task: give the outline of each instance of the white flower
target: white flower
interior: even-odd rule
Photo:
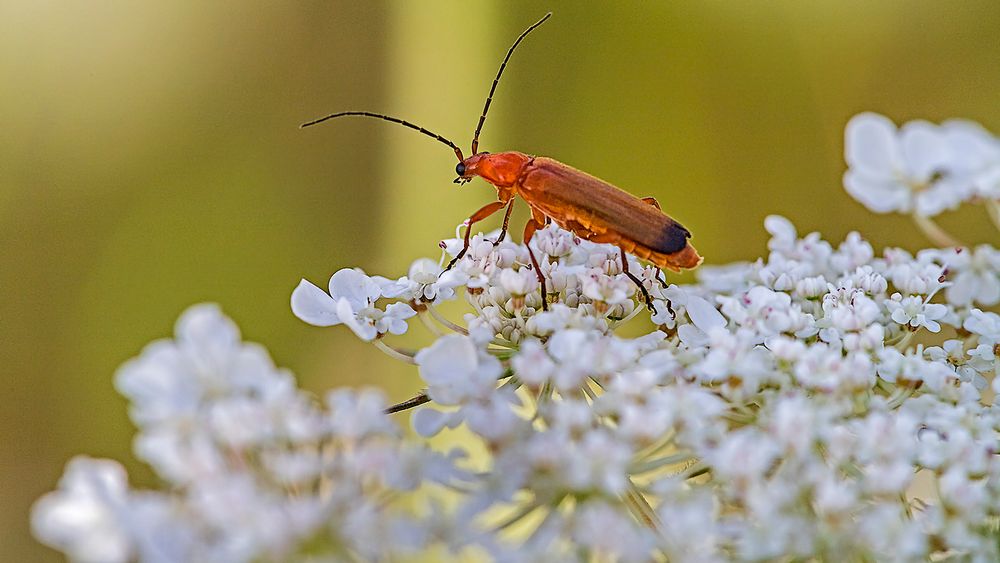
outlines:
[[[579,239],[570,233],[564,230],[551,226],[537,231],[532,239],[537,249],[542,253],[553,258],[557,258],[569,255],[579,243]]]
[[[867,267],[870,271],[870,266],[867,266],[874,257],[874,250],[871,244],[863,239],[858,232],[852,231],[838,247],[836,251],[830,257],[830,266],[835,269],[841,271],[856,270]],[[876,291],[870,291],[870,293],[879,293]]]
[[[146,348],[141,356],[126,363],[117,374],[116,387],[133,402],[129,413],[143,432],[136,438],[136,454],[151,463],[161,476],[175,483],[184,483],[226,471],[226,457],[221,445],[239,449],[263,441],[289,437],[313,439],[320,433],[321,423],[295,390],[290,374],[274,367],[264,348],[241,342],[237,327],[215,305],[199,305],[187,310],[176,323],[176,340],[155,342]]]
[[[631,281],[624,277],[613,277],[594,269],[581,278],[582,291],[585,296],[595,301],[611,305],[620,304],[628,298],[630,291],[635,291]]]
[[[44,543],[64,551],[76,561],[102,563],[132,560],[133,547],[127,525],[131,518],[127,478],[124,468],[116,462],[109,460],[99,460],[81,456],[70,461],[56,491],[43,496],[32,508],[32,527],[35,534]]]
[[[591,378],[603,381],[612,374],[620,372],[635,362],[639,354],[636,342],[605,336],[599,332],[574,329],[567,329],[554,334],[546,344],[549,355],[555,363],[550,372],[550,381],[557,390],[568,393],[578,391]]]
[[[705,457],[720,477],[729,481],[738,489],[750,488],[771,466],[780,453],[780,449],[771,437],[755,429],[745,428],[731,433],[716,447],[706,453]]]
[[[329,283],[329,295],[303,278],[292,294],[291,301],[292,309],[296,316],[308,323],[317,326],[331,326],[344,323],[362,340],[371,340],[382,333],[403,334],[407,329],[406,320],[417,313],[406,303],[391,303],[383,311],[373,305],[382,295],[382,289],[378,283],[357,269],[341,269],[332,276]]]
[[[741,295],[730,297],[719,297],[723,313],[739,325],[753,330],[762,336],[770,336],[785,332],[796,332],[808,329],[812,323],[812,319],[802,313],[800,308],[792,303],[791,297],[788,293],[774,291],[766,287],[758,286]]]
[[[694,366],[693,370],[705,383],[720,383],[725,385],[724,391],[742,396],[757,392],[762,385],[777,375],[773,372],[768,356],[762,348],[756,348],[758,337],[749,330],[741,329],[734,334],[720,328],[715,328],[708,333],[709,341],[709,351],[704,360]]]
[[[791,221],[784,217],[779,215],[768,215],[764,221],[764,228],[772,236],[767,244],[769,251],[781,253],[790,253],[794,251],[798,239],[796,229]]]
[[[813,299],[825,295],[828,290],[828,281],[822,276],[814,276],[805,278],[796,281],[795,293],[800,296],[807,299]]]
[[[707,491],[699,489],[692,489],[674,481],[666,481],[658,485],[663,489],[661,493],[665,500],[657,510],[663,525],[661,531],[661,540],[669,560],[690,563],[724,561],[720,553],[724,539],[722,530],[716,525],[719,517],[720,507],[715,496]]]
[[[937,321],[945,317],[948,308],[944,305],[928,303],[924,298],[916,296],[902,297],[899,293],[895,293],[885,303],[891,315],[892,320],[899,324],[917,329],[924,326],[928,331],[936,333],[940,331],[940,325]]]
[[[896,126],[885,117],[871,113],[862,113],[851,119],[846,128],[845,143],[845,155],[849,168],[844,177],[845,188],[855,198],[871,210],[880,213],[896,211],[907,213],[914,211],[919,215],[932,216],[956,207],[973,194],[970,186],[948,174],[952,167],[945,137],[937,126],[921,121],[909,122],[897,131]]]
[[[943,276],[944,268],[937,264],[915,261],[904,250],[894,253],[900,262],[892,263],[892,254],[888,249],[886,253],[887,259],[890,263],[886,275],[893,285],[902,292],[909,295],[932,295],[944,286]]]
[[[534,388],[539,388],[553,376],[557,367],[555,363],[547,353],[541,342],[535,339],[530,339],[522,342],[520,351],[511,361],[512,367],[519,378],[528,386]]]
[[[520,403],[511,390],[501,391],[496,389],[497,381],[503,370],[498,360],[480,350],[472,339],[459,335],[448,335],[437,340],[434,345],[418,352],[415,358],[421,376],[428,385],[427,394],[437,403],[443,405],[459,405],[460,411],[442,412],[427,407],[414,414],[414,427],[422,436],[432,436],[446,427],[453,428],[465,421],[473,432],[489,440],[500,440],[517,427],[519,420],[512,410]]]
[[[622,561],[648,561],[650,557],[650,550],[653,544],[653,536],[636,523],[621,507],[614,507],[606,502],[592,501],[586,503],[576,511],[571,534],[575,544],[594,553],[601,553]]]
[[[357,391],[345,389],[336,389],[331,391],[326,395],[325,400],[329,414],[328,419],[329,428],[335,435],[353,440],[359,440],[372,436],[394,436],[398,433],[398,429],[384,413],[386,402],[384,395],[380,391],[372,390],[365,390]]]
[[[829,343],[838,343],[850,332],[861,332],[869,328],[880,317],[880,308],[877,302],[860,289],[841,288],[835,289],[831,288],[831,292],[823,297],[822,306],[823,317],[816,324],[821,328],[819,335],[822,340]]]
[[[981,390],[985,388],[987,382],[981,373],[994,370],[995,358],[992,347],[981,345],[974,349],[966,352],[962,340],[952,339],[944,342],[942,347],[927,347],[924,352],[927,356],[936,362],[950,364],[957,372],[961,381],[973,383],[977,389]]]
[[[442,273],[442,268],[436,261],[426,258],[421,258],[414,261],[409,268],[408,275],[393,281],[377,276],[370,278],[379,284],[382,297],[409,300],[420,300],[430,302],[437,302],[454,298],[455,294],[454,288],[462,284],[468,279],[467,275],[455,269]]]
[[[715,329],[724,328],[727,324],[726,318],[708,301],[702,297],[688,292],[675,285],[671,285],[663,292],[665,298],[669,299],[675,313],[671,314],[670,310],[657,308],[653,318],[662,318],[661,311],[671,316],[669,321],[666,326],[673,326],[676,314],[684,314],[690,319],[691,323],[678,326],[678,334],[682,342],[689,346],[696,347],[705,345],[708,341],[708,333]]]
[[[382,294],[378,284],[359,270],[346,268],[338,271],[329,279],[329,295],[303,278],[292,294],[291,304],[294,314],[305,322],[318,326],[332,326],[345,322],[338,310],[338,303],[343,300],[348,304],[348,308],[352,313],[371,306]]]
[[[910,385],[923,384],[926,390],[937,393],[949,398],[955,398],[955,382],[959,380],[957,374],[949,365],[928,361],[923,358],[923,350],[919,348],[913,353],[904,354],[892,348],[885,348],[879,355],[878,373],[881,378],[887,381],[904,385]]]
[[[1000,302],[1000,252],[988,245],[980,245],[973,251],[966,249],[945,252],[943,258],[949,270],[955,272],[952,282],[945,290],[945,296],[948,302],[956,306],[969,306],[975,303],[986,306],[992,306]]]
[[[887,291],[888,286],[888,282],[883,275],[873,270],[872,266],[868,265],[858,266],[849,276],[842,276],[838,281],[837,286],[845,288],[856,287],[862,290],[871,296],[879,296]]]
[[[829,393],[837,391],[854,391],[871,388],[876,383],[875,368],[867,355],[854,353],[844,356],[841,351],[820,344],[816,344],[807,348],[806,352],[797,361],[793,372],[797,379],[806,389],[815,389]]]
[[[529,333],[538,336],[545,336],[566,329],[597,330],[606,330],[608,326],[605,320],[592,314],[587,309],[570,307],[562,303],[550,304],[549,311],[537,313],[527,320],[526,327]]]
[[[496,382],[502,371],[501,363],[495,358],[480,351],[470,338],[459,335],[447,335],[437,340],[433,345],[418,352],[415,357],[421,377],[428,385],[428,394],[436,403],[444,405],[455,405],[490,394],[495,390]]]
[[[955,172],[968,179],[976,193],[981,197],[995,199],[1000,198],[1000,141],[980,125],[972,122],[961,120],[950,120],[942,123],[941,128],[949,150],[950,162]]]
[[[379,391],[331,390],[322,402],[297,388],[291,374],[274,366],[263,347],[242,342],[237,327],[214,306],[194,306],[178,320],[175,339],[155,342],[121,369],[116,382],[139,429],[134,450],[161,479],[156,490],[131,491],[118,464],[79,458],[70,464],[58,490],[40,499],[32,515],[36,537],[78,560],[204,561],[369,560],[487,557],[501,562],[592,559],[633,561],[818,560],[999,560],[1000,550],[991,518],[1000,502],[1000,458],[996,455],[1000,410],[982,391],[990,378],[999,393],[1000,315],[974,308],[999,300],[1000,255],[992,248],[875,251],[857,232],[832,245],[815,232],[800,236],[791,220],[771,215],[767,255],[751,263],[700,269],[696,285],[663,287],[654,269],[627,255],[624,259],[653,299],[655,329],[646,323],[635,287],[622,272],[621,249],[580,239],[552,224],[536,232],[540,271],[534,271],[526,246],[475,233],[465,257],[445,274],[437,261],[417,259],[400,279],[369,277],[359,270],[342,270],[331,278],[329,293],[303,281],[291,297],[294,313],[314,325],[346,324],[366,340],[404,331],[413,307],[426,311],[427,341],[416,355],[379,339],[374,347],[396,358],[414,362],[432,403],[411,413],[416,436],[402,433]],[[851,122],[848,178],[864,202],[926,214],[955,203],[958,193],[984,198],[1000,195],[997,140],[967,123],[909,124],[900,129],[871,114]],[[913,482],[926,479],[938,494],[919,499]],[[542,310],[536,275],[547,279],[548,312]],[[422,439],[460,425],[462,429],[431,441]],[[432,306],[461,292],[462,303]],[[960,328],[954,337],[942,335],[941,324]],[[443,244],[455,256],[462,239]],[[929,303],[941,289],[948,303]],[[468,304],[464,317],[450,306]]]
[[[512,295],[522,297],[536,290],[539,286],[536,273],[526,268],[522,268],[518,270],[508,269],[501,270],[500,279],[500,283],[503,288]]]
[[[963,328],[968,331],[979,336],[979,343],[990,346],[994,346],[1000,342],[1000,315],[990,312],[984,312],[978,309],[971,309],[969,317],[964,320]]]

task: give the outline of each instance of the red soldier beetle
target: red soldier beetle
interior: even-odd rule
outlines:
[[[433,138],[453,149],[458,159],[456,184],[465,184],[478,175],[497,189],[498,200],[482,207],[467,219],[463,248],[448,265],[446,270],[451,268],[468,250],[472,225],[505,208],[502,230],[494,246],[505,237],[514,199],[519,195],[529,205],[531,216],[524,229],[523,240],[540,285],[543,310],[547,308],[547,294],[545,277],[529,244],[536,230],[552,222],[586,240],[618,246],[621,254],[622,271],[638,286],[648,307],[653,309],[650,295],[639,279],[629,271],[626,252],[673,272],[698,267],[702,259],[688,241],[691,235],[685,227],[660,211],[660,207],[654,198],[638,198],[606,182],[550,158],[533,156],[514,151],[491,153],[478,151],[479,137],[500,78],[516,47],[527,35],[550,17],[550,12],[520,34],[506,54],[491,87],[473,137],[470,156],[466,158],[460,148],[447,138],[408,121],[382,114],[364,111],[339,112],[305,123],[302,128],[343,116],[365,116],[399,124]]]

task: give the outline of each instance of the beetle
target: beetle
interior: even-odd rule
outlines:
[[[463,248],[447,266],[446,271],[465,255],[469,247],[472,226],[505,208],[502,230],[494,246],[505,237],[514,199],[519,195],[528,205],[532,214],[524,229],[523,240],[541,288],[542,306],[547,310],[547,295],[545,277],[529,244],[536,230],[552,222],[585,240],[617,246],[621,254],[622,270],[640,289],[648,308],[653,309],[651,297],[640,280],[628,270],[627,252],[673,272],[698,267],[702,259],[689,241],[691,234],[686,228],[663,212],[654,198],[638,198],[604,181],[553,159],[512,151],[493,153],[478,150],[480,134],[501,76],[515,49],[526,36],[550,17],[550,12],[519,35],[508,51],[492,84],[474,134],[469,158],[452,141],[419,125],[392,116],[364,111],[339,112],[302,124],[303,128],[344,116],[359,116],[375,118],[399,124],[433,138],[453,149],[458,159],[456,184],[464,184],[479,176],[497,189],[498,200],[482,207],[467,219]]]

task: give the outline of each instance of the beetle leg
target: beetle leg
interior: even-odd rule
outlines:
[[[661,268],[657,267],[656,270],[655,279],[660,283],[663,288],[666,288],[668,285],[665,279]],[[643,202],[653,206],[657,209],[661,210],[661,207],[658,202],[654,197],[645,197],[641,198]]]
[[[513,205],[513,199],[511,199],[510,203],[507,204],[507,208],[504,217],[501,231],[497,239],[493,242],[494,248],[501,243],[504,239],[507,233],[509,219],[512,211]]]
[[[626,254],[624,249],[620,247],[623,272],[634,282],[641,292],[646,305],[649,310],[655,312],[651,297],[641,281],[629,271]]]
[[[660,283],[663,288],[667,288],[668,284],[663,276],[662,268],[656,267],[655,279]]]
[[[467,228],[464,239],[464,244],[462,249],[456,257],[451,260],[444,271],[450,270],[458,260],[462,258],[466,253],[470,244],[470,236],[473,224],[482,220],[491,215],[508,203],[500,200],[486,205],[477,211],[466,220]]]
[[[523,236],[523,242],[528,251],[531,262],[535,270],[537,278],[540,284],[541,291],[542,309],[547,312],[547,291],[545,278],[531,248],[529,243],[535,232],[540,225],[536,222],[534,218],[530,218],[526,225]]]

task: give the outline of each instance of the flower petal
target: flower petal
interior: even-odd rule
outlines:
[[[846,191],[854,198],[870,210],[876,213],[886,213],[895,211],[908,212],[912,209],[912,193],[909,188],[892,179],[878,178],[867,176],[854,170],[848,170],[844,175],[843,181]]]
[[[350,300],[355,309],[366,306],[378,299],[382,295],[378,284],[361,271],[357,269],[344,268],[333,274],[329,282],[330,295],[335,299],[344,298]]]
[[[900,131],[900,143],[908,174],[915,180],[922,182],[928,181],[933,173],[943,171],[946,166],[946,162],[949,155],[944,138],[937,126],[925,121],[912,121],[905,124]]]
[[[695,295],[689,295],[686,307],[688,315],[694,325],[707,335],[713,328],[724,328],[727,324],[725,317],[713,306],[707,300]]]
[[[387,315],[393,317],[393,318],[402,320],[410,318],[418,314],[409,304],[397,302],[398,303],[392,303],[387,306],[385,310]]]
[[[475,371],[477,366],[477,354],[472,340],[465,336],[452,334],[442,337],[435,341],[433,345],[418,352],[415,357],[421,377],[428,383],[432,385],[445,384],[455,378],[465,379]]]
[[[457,426],[461,421],[461,416],[455,416],[459,413],[441,411],[431,408],[423,408],[414,412],[411,418],[411,424],[415,432],[419,435],[426,438],[433,437],[446,427],[453,428]]]
[[[336,310],[336,301],[324,291],[303,278],[291,295],[291,307],[294,314],[300,319],[315,326],[333,326],[341,323]]]
[[[886,117],[873,113],[867,112],[855,116],[847,123],[845,135],[845,159],[851,168],[868,175],[885,178],[890,178],[899,167],[902,159],[897,138],[897,129],[894,123]]]
[[[365,323],[360,322],[360,318],[354,311],[352,302],[347,298],[340,298],[336,305],[338,317],[347,326],[361,339],[367,341],[371,341],[379,334],[373,324]]]

